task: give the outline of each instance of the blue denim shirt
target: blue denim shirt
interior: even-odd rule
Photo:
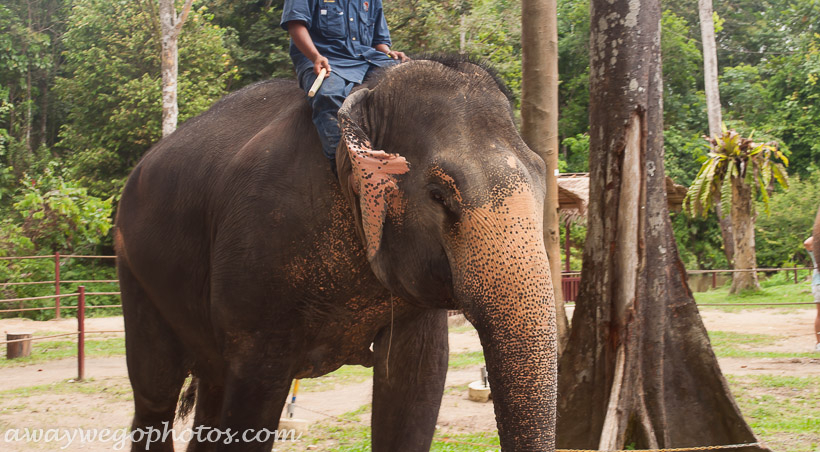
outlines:
[[[377,44],[391,44],[390,37],[383,11],[382,0],[285,0],[281,23],[282,28],[287,29],[286,23],[290,21],[301,21],[305,23],[313,42],[320,54],[328,59],[332,71],[346,80],[356,83],[361,83],[370,66],[385,66],[394,63],[387,55],[374,49]],[[313,67],[313,63],[299,51],[291,40],[290,54],[298,75]]]

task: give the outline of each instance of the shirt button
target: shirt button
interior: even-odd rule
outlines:
[[[354,37],[351,39],[354,41],[356,41],[356,38]]]
[[[354,21],[354,19],[355,18],[351,17],[350,16],[349,21],[353,22],[351,21]]]

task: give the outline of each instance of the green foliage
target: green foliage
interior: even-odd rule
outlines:
[[[53,81],[54,74],[59,65],[60,35],[64,27],[62,22],[63,0],[9,0],[0,5],[0,167],[13,168],[16,177],[34,168],[47,157],[45,147],[51,143],[53,132],[56,128],[52,119],[56,114],[49,89]]]
[[[559,90],[559,136],[562,141],[569,137],[575,137],[588,132],[589,80],[589,0],[563,0],[558,2],[557,9],[558,16]],[[566,153],[566,149],[562,149],[562,153]]]
[[[797,265],[802,266],[811,266],[811,261],[802,244],[810,234],[820,200],[820,170],[813,168],[805,178],[794,176],[790,181],[790,189],[785,192],[774,192],[769,202],[771,214],[757,219],[755,232],[758,262],[761,267],[776,267]]]
[[[448,52],[465,54],[489,61],[512,92],[516,103],[520,100],[521,72],[521,39],[520,18],[521,0],[480,0],[472,1],[420,0],[411,2],[385,2],[384,6],[394,48],[412,54]],[[462,48],[462,34],[464,39]]]
[[[0,224],[0,256],[46,255],[56,252],[92,254],[107,236],[112,224],[112,198],[103,200],[88,194],[88,190],[78,185],[76,181],[66,180],[55,163],[51,163],[36,177],[23,176],[9,198],[10,203]],[[40,259],[8,260],[0,261],[0,282],[25,282],[48,281],[55,279],[55,266],[53,257]],[[117,279],[112,263],[66,260],[61,267],[61,280]],[[4,286],[0,293],[2,299],[52,295],[55,287],[47,285]],[[25,302],[15,306],[1,305],[5,309],[18,307],[31,308],[54,306],[54,300],[45,299]],[[119,304],[118,299],[111,297],[89,297],[88,304]],[[53,318],[53,311],[30,311],[24,314],[28,318],[45,319]],[[100,284],[95,287],[89,286],[89,290],[111,291],[113,287],[109,284]],[[71,293],[76,290],[77,284],[63,284],[61,293]],[[76,305],[76,298],[68,298],[61,301],[66,306]]]
[[[65,74],[58,79],[56,89],[65,103],[72,105],[61,133],[60,147],[74,178],[96,195],[109,196],[119,191],[127,174],[145,152],[161,136],[161,78],[159,66],[159,38],[151,23],[150,14],[140,8],[140,2],[108,2],[100,0],[76,0],[64,38],[65,52]],[[211,24],[212,17],[204,7],[191,13],[180,35],[178,96],[181,122],[201,112],[223,95],[226,84],[237,72],[223,42],[224,30]]]
[[[678,247],[678,251],[685,268],[690,269],[724,269],[729,267],[724,251],[721,235],[716,217],[701,218],[688,216],[683,213],[672,213],[672,220],[673,231]]]
[[[587,230],[585,223],[577,222],[570,222],[570,271],[580,271],[583,259],[583,253]],[[559,238],[561,249],[562,261],[565,263],[566,256],[565,255],[566,226],[565,223],[559,228]]]
[[[228,90],[234,90],[246,85],[273,77],[292,78],[294,73],[289,53],[289,35],[279,26],[284,0],[261,2],[253,2],[230,0],[208,0],[204,2],[213,16],[212,22],[225,31],[224,42],[232,61],[236,76],[228,81]]]
[[[664,103],[664,120],[666,132],[673,131],[682,136],[698,135],[707,125],[705,97],[697,88],[702,81],[702,58],[698,43],[700,35],[691,33],[687,21],[671,11],[665,11],[662,16],[661,48],[663,57]]]
[[[566,161],[566,168],[561,170],[561,172],[589,172],[589,136],[586,132],[572,137],[566,137],[561,143],[564,153],[561,157]]]
[[[692,183],[702,163],[706,158],[708,148],[704,145],[702,137],[697,133],[670,127],[664,131],[664,144],[665,150],[664,159],[666,175],[672,178],[676,183],[688,186]]]
[[[112,211],[112,198],[104,200],[88,195],[88,190],[79,186],[74,182],[67,182],[57,172],[56,165],[51,165],[35,179],[24,178],[22,187],[13,208],[21,221],[23,235],[30,240],[38,250],[80,252],[92,250],[105,237],[112,225],[111,217]]]
[[[684,210],[694,215],[701,214],[705,216],[713,204],[713,200],[717,197],[724,212],[730,212],[731,204],[741,201],[732,198],[732,184],[742,184],[750,187],[752,191],[759,193],[764,207],[768,213],[769,201],[767,189],[774,180],[783,187],[788,188],[787,174],[784,165],[788,165],[788,160],[775,144],[770,142],[761,144],[753,142],[750,138],[743,138],[736,131],[724,129],[723,133],[710,139],[711,149],[697,176],[690,187],[684,200]],[[783,163],[773,160],[778,159]]]

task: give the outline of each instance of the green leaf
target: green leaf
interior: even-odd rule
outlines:
[[[786,189],[790,188],[789,187],[788,175],[787,174],[784,167],[779,163],[775,163],[772,167],[772,173],[775,178],[780,185]]]
[[[762,178],[758,178],[761,197],[764,207],[764,211],[766,212],[767,216],[770,215],[769,204],[769,198],[768,193],[766,189],[766,185],[764,185]]]
[[[730,160],[721,186],[720,195],[721,208],[724,218],[731,211],[732,193],[732,175],[736,170],[734,160]]]

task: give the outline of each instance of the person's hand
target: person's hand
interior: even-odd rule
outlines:
[[[318,76],[321,70],[322,69],[326,69],[325,79],[330,75],[331,69],[328,59],[320,55],[313,61],[314,65],[314,73]]]
[[[410,58],[406,56],[404,52],[390,50],[385,53],[390,57],[390,58],[398,60],[403,63],[411,60],[410,59]]]

